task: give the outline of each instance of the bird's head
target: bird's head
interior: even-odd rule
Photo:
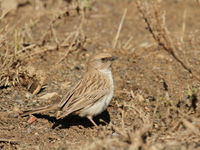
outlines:
[[[88,66],[88,70],[93,69],[102,70],[100,71],[105,71],[110,70],[111,64],[112,66],[112,60],[113,62],[116,58],[117,57],[113,57],[111,54],[107,53],[101,53],[97,54],[93,56],[89,59]]]

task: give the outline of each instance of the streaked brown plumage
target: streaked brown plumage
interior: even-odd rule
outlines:
[[[56,109],[55,110],[57,111],[56,116],[57,119],[62,118],[72,113],[73,114],[78,115],[82,117],[87,117],[96,127],[96,123],[93,121],[92,117],[97,115],[99,114],[106,109],[110,102],[112,98],[113,94],[113,88],[114,88],[112,76],[111,69],[110,69],[112,62],[115,59],[109,54],[105,53],[101,53],[92,57],[91,58],[88,63],[88,67],[87,71],[81,80],[72,87],[68,92],[62,99],[60,103],[49,106],[43,107],[33,110],[24,111],[21,115],[21,116],[25,116],[31,114],[39,113],[48,111]]]

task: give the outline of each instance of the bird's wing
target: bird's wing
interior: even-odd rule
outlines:
[[[89,93],[85,93],[85,94],[75,99],[72,100],[70,104],[63,107],[62,111],[60,111],[60,114],[56,115],[57,119],[62,118],[72,113],[80,110],[86,108],[84,107],[89,107],[91,106],[100,99],[108,93],[108,90],[106,89],[102,90],[97,90]]]
[[[81,83],[81,80],[73,86],[66,94],[62,99],[60,103],[58,105],[58,109],[60,109],[60,110],[69,102],[71,98],[74,94],[76,91],[77,87],[79,87]]]
[[[88,75],[87,75],[72,88],[63,98],[58,106],[59,108],[60,114],[58,114],[57,118],[62,118],[68,115],[69,114],[82,109],[88,106],[92,105],[102,97],[108,93],[110,92],[109,86],[107,81],[104,76],[98,74],[94,74],[92,76]]]

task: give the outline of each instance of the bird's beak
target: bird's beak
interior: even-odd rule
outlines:
[[[112,57],[111,56],[110,61],[113,61],[117,59],[117,57]]]

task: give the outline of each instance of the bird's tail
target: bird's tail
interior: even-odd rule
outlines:
[[[50,111],[55,110],[58,108],[57,104],[52,104],[54,105],[46,106],[42,107],[30,110],[26,110],[21,113],[20,112],[20,116],[23,116],[21,117],[33,114],[41,113]]]

